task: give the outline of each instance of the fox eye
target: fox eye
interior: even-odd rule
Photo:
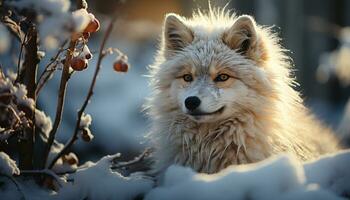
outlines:
[[[220,74],[213,80],[216,82],[222,82],[226,81],[231,77],[229,75],[225,74]]]
[[[183,80],[186,82],[192,82],[193,80],[193,79],[192,75],[188,74],[184,74],[186,75],[183,75]]]

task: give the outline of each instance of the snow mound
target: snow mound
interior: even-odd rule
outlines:
[[[106,156],[96,163],[88,162],[87,167],[79,170],[68,178],[68,180],[72,180],[72,183],[69,183],[60,190],[57,196],[58,199],[111,199],[130,200],[141,195],[150,190],[153,186],[153,181],[137,174],[133,174],[129,177],[125,177],[118,173],[114,172],[110,169],[111,165],[111,160],[115,157],[111,156]]]
[[[350,172],[348,169],[350,162],[350,151],[344,151],[337,154],[325,156],[315,161],[303,164],[299,162],[291,156],[285,155],[277,156],[259,163],[239,166],[232,166],[216,174],[209,175],[196,173],[191,169],[179,166],[172,166],[167,169],[161,181],[160,186],[150,191],[146,196],[145,200],[176,199],[191,199],[195,200],[218,199],[226,200],[233,199],[342,199],[341,195],[348,196],[350,187]]]
[[[6,153],[2,152],[0,152],[0,174],[9,175],[7,176],[12,176],[14,174],[18,175],[20,172],[20,171],[17,166],[15,161],[10,158]]]
[[[344,195],[350,198],[350,151],[346,150],[336,153],[338,154],[327,155],[318,160],[310,162],[304,164],[304,168],[306,179],[308,184],[316,183],[321,187],[329,190],[339,195]]]
[[[133,199],[160,200],[164,199],[169,200],[176,199],[207,200],[215,199],[226,200],[233,199],[286,200],[301,199],[336,200],[350,198],[350,171],[348,167],[350,163],[350,149],[330,155],[325,155],[317,160],[304,163],[297,161],[294,157],[287,155],[279,155],[258,163],[246,165],[232,166],[216,174],[199,174],[189,168],[175,165],[169,167],[154,188],[154,180],[139,172],[126,177],[117,172],[111,170],[112,162],[118,155],[104,157],[96,163],[89,162],[79,167],[76,172],[61,178],[65,180],[57,192],[50,192],[28,180],[15,177],[23,194],[26,199],[94,199],[109,200],[107,199],[129,200]],[[7,182],[4,188],[0,187],[0,196],[6,199],[22,199],[19,190],[7,179],[1,179],[1,174],[11,175],[20,173],[14,162],[5,153],[0,152],[0,179]]]

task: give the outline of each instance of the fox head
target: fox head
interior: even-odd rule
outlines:
[[[156,112],[156,116],[167,114],[183,115],[198,123],[215,122],[243,112],[250,112],[256,114],[262,113],[268,110],[271,99],[278,99],[277,95],[284,90],[291,91],[289,86],[292,81],[289,77],[288,65],[277,40],[268,28],[263,28],[257,25],[252,16],[244,15],[237,17],[222,11],[212,11],[207,14],[198,13],[194,15],[192,19],[187,19],[175,14],[167,14],[164,21],[161,47],[156,58],[156,62],[151,68],[152,84],[156,93],[151,102],[151,111]],[[291,96],[298,98],[292,91]]]

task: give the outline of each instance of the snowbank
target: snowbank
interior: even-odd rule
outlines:
[[[348,168],[350,161],[350,151],[345,151],[333,155],[329,155],[312,162],[303,165],[292,157],[286,155],[274,157],[260,163],[243,166],[232,166],[224,170],[217,174],[209,175],[196,173],[188,168],[177,166],[171,166],[165,173],[160,186],[150,191],[145,198],[146,200],[175,199],[198,199],[203,200],[208,199],[219,199],[223,200],[227,199],[342,199],[339,195],[349,194],[350,184],[350,172]]]
[[[73,182],[66,185],[60,190],[58,194],[55,198],[60,199],[111,199],[130,200],[150,190],[153,186],[153,181],[151,180],[136,174],[132,175],[129,177],[123,177],[120,173],[114,172],[110,169],[111,164],[112,156],[106,156],[96,163],[88,163],[86,168],[82,168],[68,178],[68,180],[72,180]]]
[[[180,166],[170,166],[159,181],[159,185],[155,187],[154,181],[140,173],[136,173],[126,177],[110,169],[112,161],[116,156],[107,156],[95,163],[89,162],[79,168],[76,173],[64,177],[65,182],[58,192],[52,192],[40,188],[30,180],[17,178],[18,188],[6,178],[0,177],[0,181],[5,181],[0,188],[0,197],[6,197],[6,199],[19,199],[23,196],[27,199],[102,199],[108,199],[129,200],[144,197],[145,200],[178,199],[204,200],[215,199],[225,200],[234,199],[319,199],[344,199],[349,197],[350,191],[350,171],[348,167],[350,163],[350,149],[331,155],[324,156],[317,160],[305,163],[301,163],[291,156],[285,155],[280,155],[256,164],[232,166],[216,174],[199,174],[188,168]],[[0,163],[1,172],[10,175],[17,172],[13,171],[15,164],[6,154],[2,153]]]
[[[15,161],[11,159],[8,155],[3,152],[0,152],[0,174],[4,174],[5,175],[10,176],[14,174],[18,174],[20,173]]]

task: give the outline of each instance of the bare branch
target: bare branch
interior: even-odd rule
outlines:
[[[17,67],[17,76],[15,82],[18,82],[20,77],[21,71],[20,63],[21,63],[23,49],[25,45],[28,33],[29,32],[25,33],[25,35],[23,41],[21,43],[20,51],[19,53]]]
[[[50,150],[55,138],[56,133],[61,121],[63,111],[65,95],[66,93],[67,83],[70,77],[69,73],[70,63],[74,53],[77,42],[76,40],[72,40],[69,45],[69,47],[67,51],[64,65],[61,78],[58,97],[57,103],[55,120],[51,132],[49,133],[49,137],[46,146],[44,154],[44,159],[43,157],[44,162],[42,163],[42,167],[45,167]]]
[[[36,98],[35,93],[38,64],[40,60],[37,53],[38,51],[38,33],[35,25],[32,25],[29,29],[27,33],[28,41],[24,44],[25,50],[25,57],[23,65],[23,72],[24,76],[23,82],[26,86],[28,92],[27,95],[28,97],[33,99],[36,103]],[[33,169],[33,160],[35,133],[35,122],[29,127],[25,130],[25,134],[26,138],[20,142],[19,148],[20,150],[20,160],[19,164],[21,169]],[[30,119],[34,122],[35,119],[34,108],[29,115]],[[22,82],[21,77],[18,81]],[[18,73],[17,76],[21,76]]]
[[[80,128],[81,117],[89,102],[93,94],[93,92],[97,78],[99,72],[101,68],[101,63],[106,54],[105,54],[104,50],[107,39],[108,39],[113,28],[114,23],[114,19],[113,18],[108,26],[100,47],[99,51],[99,55],[97,63],[95,72],[86,98],[82,106],[78,112],[78,117],[73,135],[72,136],[61,151],[56,155],[49,166],[49,168],[52,168],[58,159],[63,155],[67,153],[70,148],[74,143],[78,137],[78,133]]]
[[[134,165],[143,161],[145,157],[149,156],[152,151],[152,149],[150,148],[148,148],[144,150],[140,155],[136,157],[132,160],[124,162],[120,162],[113,165],[112,165],[111,169],[119,169]],[[114,162],[116,161],[114,160],[113,160]]]
[[[39,93],[42,88],[47,82],[50,78],[53,73],[55,72],[56,68],[50,69],[50,66],[55,63],[63,51],[68,50],[63,47],[67,44],[67,40],[63,42],[60,48],[56,54],[51,60],[51,62],[47,64],[44,70],[39,77],[37,84],[36,91],[36,95],[37,97]],[[57,64],[56,65],[57,67]]]
[[[1,18],[1,22],[6,26],[10,33],[16,37],[20,42],[23,42],[24,40],[24,35],[25,35],[18,24],[14,21],[8,16],[4,16]]]
[[[54,141],[57,130],[61,121],[63,108],[64,106],[65,90],[66,92],[67,83],[69,79],[71,74],[69,72],[70,64],[71,60],[73,57],[75,48],[78,42],[77,40],[71,40],[69,47],[67,51],[61,79],[60,87],[59,91],[58,100],[55,119],[53,127],[50,133],[49,132],[49,137],[44,152],[44,156],[42,166],[43,168],[46,167],[46,164],[51,147]],[[77,8],[79,9],[83,8],[87,8],[87,4],[85,0],[77,0]]]

